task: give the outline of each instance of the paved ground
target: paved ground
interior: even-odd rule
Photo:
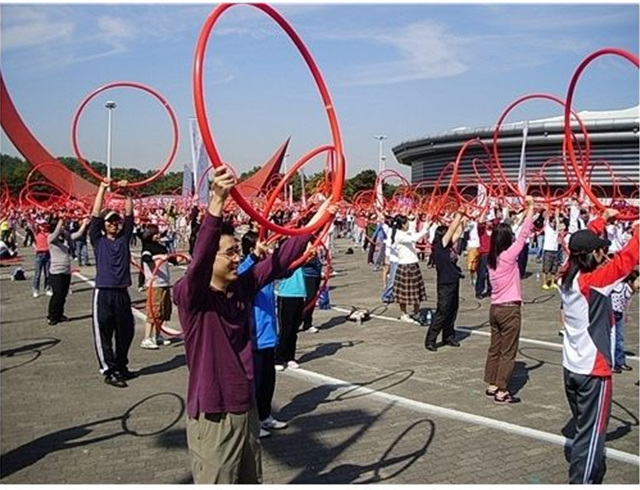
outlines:
[[[498,406],[484,397],[483,370],[488,342],[488,300],[476,301],[468,283],[463,285],[458,325],[462,346],[429,353],[423,348],[424,328],[398,322],[397,306],[384,307],[379,301],[381,277],[365,266],[364,254],[344,255],[347,242],[340,242],[334,263],[339,274],[332,281],[331,299],[335,309],[315,312],[319,334],[300,334],[298,351],[303,369],[278,374],[275,402],[275,415],[290,422],[290,427],[263,441],[264,483],[566,483],[568,469],[562,435],[570,433],[569,412],[563,393],[557,297],[540,289],[535,275],[540,266],[531,262],[532,276],[524,280],[525,307],[521,342],[512,385],[524,402],[516,406]],[[8,267],[1,274],[0,401],[1,483],[190,483],[185,434],[186,370],[183,347],[179,342],[155,351],[140,350],[141,321],[130,353],[131,367],[142,375],[123,391],[103,384],[92,347],[90,312],[91,285],[76,275],[66,311],[73,321],[50,328],[44,321],[48,297],[31,298],[30,282],[12,282],[7,279]],[[627,346],[634,371],[614,376],[614,400],[607,445],[610,450],[606,483],[638,484],[638,309],[635,303],[627,330]],[[343,311],[352,305],[371,308],[378,316],[360,327],[346,321]],[[434,272],[423,268],[429,297],[427,305],[433,306],[435,297]],[[143,296],[131,287],[132,297],[137,307],[144,307]],[[81,273],[93,278],[94,269],[86,266]],[[31,256],[24,267],[31,273]],[[174,278],[183,272],[174,268]]]

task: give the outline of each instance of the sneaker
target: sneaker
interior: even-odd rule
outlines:
[[[144,292],[146,289],[146,287],[142,286],[141,286],[137,288],[137,291],[140,292]]]
[[[300,367],[298,363],[296,361],[292,360],[291,360],[287,362],[287,367],[291,369],[297,369]]]
[[[557,289],[555,290],[559,289],[559,287],[556,283],[552,283],[550,287],[550,289]]]
[[[68,317],[66,315],[62,315],[59,320],[59,322],[66,322],[70,321]]]
[[[280,421],[274,418],[271,415],[261,422],[261,429],[269,429],[278,430],[287,428],[288,424],[286,422]]]
[[[48,319],[48,324],[49,326],[53,326],[57,325],[58,321],[52,319]]]
[[[155,339],[151,338],[144,338],[139,346],[144,349],[150,349],[155,350],[159,349],[158,345],[156,344]]]
[[[39,291],[35,289],[33,291],[33,298],[38,298],[39,296]]]
[[[485,396],[490,398],[494,398],[497,392],[497,388],[493,390],[488,388],[485,392]]]
[[[542,289],[545,290],[550,290],[550,286],[549,285],[545,283],[545,284],[542,285]]]
[[[435,352],[437,351],[437,347],[436,344],[431,343],[427,343],[425,346],[425,347],[428,351]]]
[[[170,340],[165,338],[160,334],[159,334],[155,336],[155,341],[157,345],[170,345],[171,343],[171,341]]]
[[[400,320],[403,322],[415,324],[419,324],[417,321],[412,318],[411,317],[411,316],[405,313],[401,315]]]
[[[285,365],[283,364],[275,364],[275,371],[284,371],[285,369]]]
[[[456,340],[455,339],[451,339],[444,342],[444,345],[446,345],[454,347],[460,347],[460,343]]]
[[[259,438],[263,438],[270,437],[271,435],[271,433],[266,430],[262,428],[260,428],[259,431]]]
[[[562,337],[565,335],[565,330],[564,328],[559,330],[558,331],[558,335]]]
[[[115,373],[111,373],[106,375],[105,374],[104,382],[109,385],[120,388],[124,388],[128,387],[128,385],[124,379],[122,377]]]
[[[47,289],[45,292],[46,296],[53,296],[53,291],[51,289]]]
[[[310,328],[306,330],[309,333],[316,333],[320,330],[317,327],[313,326],[310,327]]]
[[[125,380],[129,380],[137,378],[139,375],[138,373],[134,373],[127,368],[125,368],[118,371],[120,377]]]

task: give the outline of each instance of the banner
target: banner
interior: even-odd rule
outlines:
[[[525,122],[523,129],[522,136],[522,142],[520,160],[519,170],[518,177],[518,189],[521,194],[525,195],[527,187],[526,180],[526,144],[528,133],[528,122]]]
[[[183,170],[182,195],[183,198],[187,198],[193,196],[193,186],[194,188],[193,175],[191,165],[185,163]]]
[[[196,118],[189,118],[190,139],[192,158],[193,179],[194,187],[198,185],[202,177],[207,171],[211,164],[203,144],[197,123]],[[198,195],[200,204],[207,205],[209,198],[209,190],[208,177],[205,177],[199,188],[195,191]]]

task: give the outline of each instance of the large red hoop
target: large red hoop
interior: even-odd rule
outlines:
[[[174,111],[164,97],[157,91],[145,85],[135,82],[128,82],[113,82],[100,87],[85,97],[85,98],[76,110],[72,124],[72,143],[74,152],[79,162],[93,177],[99,181],[103,181],[105,178],[93,169],[81,154],[77,138],[78,123],[82,112],[90,101],[99,94],[109,89],[123,87],[139,89],[148,93],[157,99],[167,111],[171,120],[173,135],[173,143],[168,158],[161,168],[154,174],[147,179],[137,182],[131,182],[127,185],[132,188],[141,187],[151,183],[155,181],[162,176],[171,165],[176,155],[179,141],[179,134],[178,123]]]
[[[571,110],[574,92],[580,76],[584,70],[592,61],[601,56],[610,54],[619,56],[625,58],[638,68],[639,64],[638,57],[626,51],[615,48],[603,48],[589,55],[583,60],[575,71],[570,82],[566,98],[564,116],[564,126],[565,141],[564,143],[578,180],[581,187],[599,211],[603,211],[606,207],[599,199],[592,190],[585,178],[585,174],[580,172],[571,136]],[[638,211],[636,210],[635,214],[622,215],[618,215],[618,219],[629,220],[638,219]]]
[[[305,45],[294,30],[277,11],[268,5],[260,4],[247,4],[264,12],[282,28],[297,48],[303,58],[313,77],[322,99],[330,127],[333,143],[338,160],[335,170],[330,200],[337,203],[341,200],[345,174],[345,165],[342,141],[337,118],[330,95],[319,69]],[[204,145],[214,168],[222,166],[223,162],[217,150],[212,133],[209,126],[204,95],[204,59],[209,38],[215,24],[224,12],[237,4],[222,4],[215,8],[206,20],[199,37],[195,54],[193,83],[195,112]],[[237,189],[233,188],[230,195],[248,215],[270,231],[286,235],[299,235],[313,232],[319,229],[332,219],[332,215],[325,209],[321,210],[322,214],[314,225],[296,229],[284,227],[269,222],[267,218],[252,208]]]

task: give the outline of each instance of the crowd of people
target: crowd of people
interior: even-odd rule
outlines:
[[[562,302],[564,387],[576,427],[569,473],[572,483],[599,483],[604,477],[604,440],[610,411],[612,374],[631,369],[624,356],[625,311],[633,294],[638,291],[638,223],[621,222],[612,208],[599,213],[575,200],[551,210],[537,208],[532,197],[522,203],[494,203],[484,209],[465,209],[429,218],[407,207],[396,213],[372,212],[360,213],[331,204],[326,210],[335,217],[320,250],[313,245],[317,238],[310,234],[268,242],[261,240],[257,226],[240,213],[223,213],[235,178],[223,168],[214,170],[210,201],[205,208],[194,201],[189,209],[159,206],[136,210],[125,181],[101,183],[89,218],[69,218],[55,213],[11,211],[0,221],[1,259],[15,259],[20,238],[35,251],[32,297],[39,298],[41,281],[50,300],[47,319],[50,326],[68,320],[64,313],[74,259],[83,267],[95,264],[96,275],[92,303],[93,336],[99,371],[107,385],[124,389],[137,374],[129,370],[129,352],[134,336],[134,321],[128,289],[131,285],[131,266],[139,264],[138,289],[147,293],[147,319],[140,348],[155,350],[171,342],[161,334],[176,304],[188,366],[187,409],[187,439],[195,483],[253,483],[261,481],[260,439],[288,425],[273,416],[271,408],[278,371],[300,368],[296,356],[298,332],[317,333],[313,312],[335,237],[348,237],[365,250],[367,263],[381,273],[381,302],[399,304],[401,322],[426,325],[425,348],[432,353],[443,347],[461,347],[455,333],[461,282],[467,274],[479,301],[490,298],[489,320],[491,337],[484,368],[485,394],[497,404],[508,405],[522,401],[509,391],[522,324],[521,280],[526,277],[530,249],[542,266],[541,289],[557,291]],[[309,212],[288,210],[275,213],[273,222],[312,226],[317,218]],[[422,262],[427,262],[426,275],[435,274],[436,310],[425,319],[421,306],[428,301]],[[191,260],[183,277],[173,283],[169,266],[177,264],[176,251],[187,249]],[[110,187],[118,187],[125,198],[123,214],[104,205],[105,194]],[[131,248],[141,241],[140,261],[132,260]],[[291,267],[302,255],[306,260]],[[466,255],[466,271],[460,264]],[[88,243],[94,252],[89,259]]]

